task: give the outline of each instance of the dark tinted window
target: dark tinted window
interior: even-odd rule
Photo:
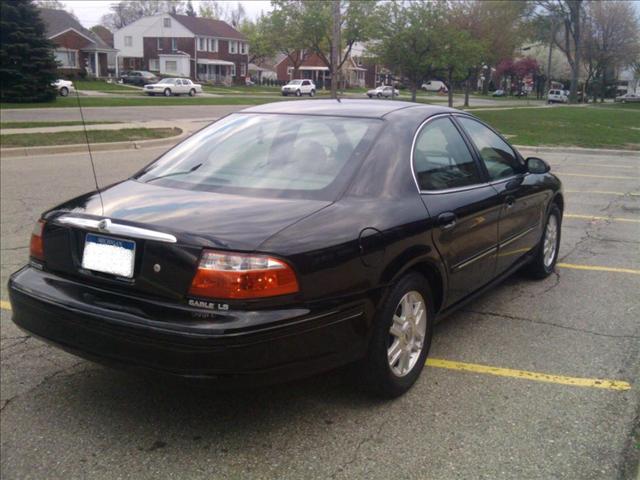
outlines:
[[[143,182],[194,190],[216,191],[258,196],[265,196],[330,199],[350,178],[374,139],[381,122],[375,119],[269,114],[233,114],[200,131],[178,145],[144,170],[137,178]]]
[[[429,122],[420,132],[416,141],[414,153],[414,167],[417,180],[421,190],[438,190],[468,186],[481,182],[481,177],[476,164],[462,137],[450,119],[444,118]]]
[[[479,122],[468,118],[459,118],[460,122],[468,133],[479,152],[491,178],[495,180],[509,177],[524,172],[524,165],[521,164],[512,148],[501,138],[490,129]]]

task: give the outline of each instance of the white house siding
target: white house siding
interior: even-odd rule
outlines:
[[[188,37],[193,38],[194,34],[183,26],[169,15],[163,14],[150,17],[144,17],[131,24],[124,27],[114,33],[114,48],[119,49],[119,57],[135,57],[142,58],[144,54],[143,49],[143,41],[144,37]],[[132,41],[131,46],[125,46],[125,37],[130,36]],[[165,27],[164,23],[165,18],[170,19],[171,27]]]

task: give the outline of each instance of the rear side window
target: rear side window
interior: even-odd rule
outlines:
[[[509,177],[520,173],[524,173],[524,165],[521,164],[514,151],[507,143],[489,128],[477,121],[469,118],[460,117],[459,122],[461,123],[478,150],[492,180],[497,180]]]
[[[233,114],[200,131],[168,152],[138,175],[137,179],[142,182],[193,190],[216,191],[246,195],[295,198],[333,199],[336,192],[350,179],[368,150],[382,122],[376,119],[272,114]]]
[[[459,132],[450,119],[442,118],[430,122],[424,126],[417,137],[414,152],[414,169],[420,190],[439,190],[469,186],[474,184],[481,183],[481,176],[473,157]]]

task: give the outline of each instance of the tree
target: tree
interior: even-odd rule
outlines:
[[[563,52],[566,57],[571,69],[570,94],[569,103],[576,103],[580,68],[582,40],[582,25],[584,21],[583,14],[584,0],[538,0],[538,4],[546,14],[552,16],[560,20],[560,27],[558,33],[554,39],[555,45]]]
[[[273,56],[276,52],[274,45],[269,36],[269,18],[262,14],[255,22],[247,21],[243,22],[239,30],[244,34],[250,47],[248,63],[260,63],[269,57]]]
[[[50,85],[57,79],[57,64],[53,55],[54,46],[46,37],[44,24],[41,19],[38,9],[31,0],[22,0],[13,2],[5,2],[0,9],[0,100],[4,102],[41,102],[54,100],[57,91]]]
[[[308,39],[301,20],[300,3],[287,2],[283,0],[273,0],[272,4],[274,8],[270,15],[265,18],[265,29],[266,41],[274,51],[285,55],[293,67],[294,79],[298,76],[299,68],[310,53]]]
[[[227,4],[224,4],[218,1],[212,0],[205,0],[200,3],[199,8],[199,15],[200,17],[216,19],[221,20],[226,20],[228,17],[229,8]]]
[[[196,16],[196,12],[194,8],[191,0],[188,0],[185,12],[188,16],[194,17]]]
[[[608,75],[618,68],[633,64],[640,54],[640,21],[633,5],[624,1],[612,0],[604,4],[600,2],[592,2],[586,5],[583,32],[582,56],[588,81],[594,77],[599,77],[601,101],[604,101],[607,85]]]
[[[399,72],[408,80],[412,95],[412,101],[416,100],[417,89],[421,82],[433,75],[438,66],[438,54],[442,44],[441,39],[441,31],[446,11],[444,3],[419,0],[406,4],[400,1],[392,1],[380,6],[377,18],[378,24],[379,41],[373,47],[382,63]]]

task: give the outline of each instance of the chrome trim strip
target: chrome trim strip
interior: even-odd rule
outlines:
[[[70,215],[64,215],[54,220],[58,223],[88,230],[133,238],[157,241],[167,243],[177,243],[177,239],[174,235],[138,227],[115,223],[108,219],[98,220],[72,216]]]
[[[498,247],[495,246],[478,254],[473,257],[458,264],[452,267],[452,270],[460,270],[473,263],[489,255],[498,251]]]
[[[537,226],[538,225],[535,225],[515,235],[510,238],[499,244],[499,248],[501,249],[505,247],[532,232]]]

